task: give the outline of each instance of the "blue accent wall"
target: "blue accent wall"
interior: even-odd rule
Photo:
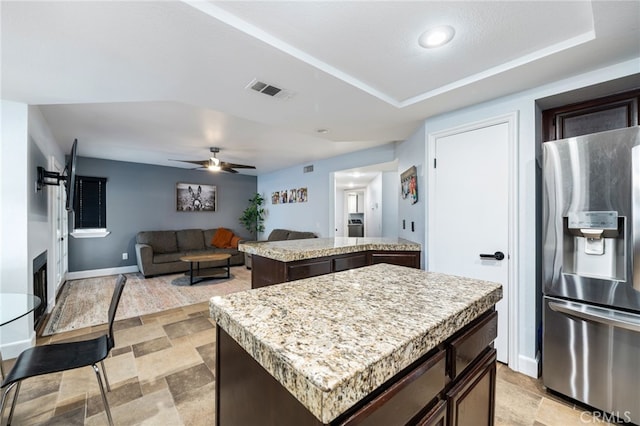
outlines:
[[[77,175],[107,178],[107,230],[111,233],[103,238],[69,238],[69,272],[121,267],[136,265],[135,250],[135,237],[137,232],[145,230],[165,230],[195,228],[204,229],[222,227],[228,228],[241,237],[249,238],[249,233],[243,228],[238,219],[248,204],[248,200],[257,190],[257,177],[248,175],[223,173],[211,173],[204,170],[194,170],[115,161],[83,157],[79,157],[76,166]],[[217,187],[218,203],[216,212],[177,212],[176,207],[176,186],[177,182],[213,185]],[[128,253],[128,260],[122,260],[122,253]],[[70,215],[69,227],[72,232],[72,215]]]

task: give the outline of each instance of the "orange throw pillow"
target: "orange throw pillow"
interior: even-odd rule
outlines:
[[[241,239],[240,237],[234,235],[231,240],[228,247],[226,248],[232,248],[236,249],[238,248],[238,244]]]
[[[216,232],[213,236],[211,243],[214,246],[218,248],[227,248],[230,243],[234,235],[233,232],[225,228],[218,228]]]

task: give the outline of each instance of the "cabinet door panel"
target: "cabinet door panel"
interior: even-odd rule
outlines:
[[[496,350],[492,348],[487,351],[465,375],[461,376],[459,382],[450,389],[447,393],[448,416],[450,425],[461,426],[493,426],[494,422],[496,369]]]
[[[630,91],[600,98],[589,100],[546,110],[542,112],[542,122],[544,134],[543,141],[555,140],[593,133],[638,125],[640,121],[639,103],[640,99],[640,90],[635,89]]]
[[[390,426],[407,424],[428,406],[433,404],[432,402],[444,388],[446,380],[446,360],[445,351],[439,351],[398,380],[383,392],[345,421],[344,425],[376,426],[381,425]]]
[[[371,264],[385,263],[416,268],[420,268],[420,252],[403,252],[381,251],[371,253]]]
[[[337,257],[333,259],[333,272],[335,272],[367,266],[368,262],[366,253],[359,253],[346,256]]]
[[[449,345],[449,350],[451,358],[450,363],[451,368],[450,375],[452,380],[462,373],[472,362],[477,357],[496,339],[498,324],[497,319],[498,313],[494,311],[481,321],[476,324],[470,329],[453,339]]]
[[[332,262],[328,259],[317,261],[305,261],[300,264],[292,264],[287,267],[287,281],[291,281],[331,273],[331,268]]]
[[[446,401],[441,401],[416,423],[417,426],[447,426],[447,408]]]

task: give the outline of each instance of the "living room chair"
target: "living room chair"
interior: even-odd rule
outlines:
[[[108,355],[114,346],[113,325],[116,312],[127,278],[121,274],[117,280],[110,304],[108,315],[109,333],[93,339],[73,342],[44,345],[27,349],[20,354],[11,370],[2,383],[3,394],[0,404],[0,424],[3,417],[6,400],[9,392],[15,385],[15,392],[7,424],[11,424],[12,419],[22,380],[36,376],[79,368],[79,367],[92,366],[96,375],[109,425],[113,425],[112,419],[101,376],[96,363],[100,362],[107,390],[111,391],[103,361]]]

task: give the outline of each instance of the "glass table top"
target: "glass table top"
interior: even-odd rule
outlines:
[[[10,293],[0,292],[0,326],[4,325],[24,316],[35,310],[41,304],[41,299],[35,295],[22,293]]]

